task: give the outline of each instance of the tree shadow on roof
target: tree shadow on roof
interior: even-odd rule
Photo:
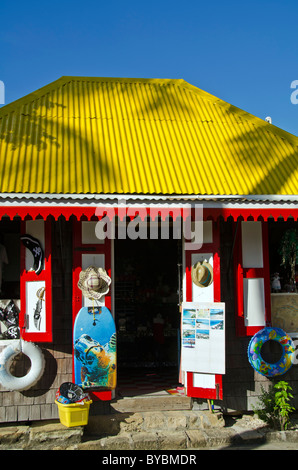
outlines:
[[[82,132],[82,126],[76,118],[70,119],[69,105],[54,101],[46,95],[21,105],[12,110],[10,105],[8,113],[0,115],[0,146],[2,182],[2,190],[9,192],[71,192],[71,182],[76,182],[76,187],[81,188],[81,192],[90,192],[84,190],[84,180],[86,186],[97,178],[103,178],[109,174],[109,166],[107,161],[103,159],[99,148],[95,148],[92,136],[87,132]],[[29,190],[29,179],[34,188],[34,178],[41,191]],[[60,184],[61,190],[57,190],[57,179],[64,182]]]
[[[284,132],[235,107],[182,82],[174,80],[157,81],[80,79],[68,77],[66,81],[49,85],[42,93],[36,92],[0,110],[0,178],[2,191],[35,192],[192,194],[294,194],[296,189],[297,145],[294,138],[289,140]]]
[[[274,127],[271,128],[252,126],[247,131],[247,124],[242,133],[232,139],[230,143],[235,150],[231,156],[235,165],[237,166],[248,186],[249,190],[248,194],[257,195],[274,194],[272,195],[287,194],[293,194],[297,193],[298,187],[297,173],[298,163],[298,146],[293,145],[291,141],[280,135],[278,129],[276,133]]]
[[[63,105],[53,102],[46,96],[41,100],[36,100],[24,105],[7,115],[0,117],[0,139],[6,143],[11,145],[11,150],[15,150],[24,144],[37,146],[38,152],[47,148],[47,142],[58,147],[60,146],[55,135],[49,132],[49,130],[53,125],[53,118],[47,117],[51,111],[54,111],[60,107],[64,107]]]

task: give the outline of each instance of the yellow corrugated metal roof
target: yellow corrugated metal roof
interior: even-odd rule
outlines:
[[[63,77],[58,80],[0,109],[0,192],[35,193],[51,193],[188,194],[240,195],[267,194],[292,195],[298,193],[298,138],[211,95],[181,80]]]

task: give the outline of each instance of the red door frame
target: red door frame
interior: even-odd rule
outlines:
[[[110,277],[112,278],[112,268],[111,245],[111,239],[106,238],[102,244],[82,244],[82,225],[80,220],[73,220],[73,299],[72,306],[73,318],[72,329],[74,326],[75,319],[82,306],[82,292],[78,287],[79,275],[81,271],[82,261],[82,255],[90,253],[95,254],[104,254],[105,258],[105,269]],[[88,391],[88,392],[94,402],[99,400],[106,401],[111,400],[112,396],[112,391],[108,390],[97,390],[96,389]],[[109,292],[105,297],[105,306],[112,312],[112,299],[111,288]],[[73,353],[73,359],[72,363],[73,371],[73,379],[74,377],[74,350]]]
[[[192,302],[193,299],[192,294],[192,284],[191,271],[192,265],[191,258],[193,253],[213,253],[213,272],[214,294],[214,302],[221,302],[220,264],[220,221],[216,222],[212,222],[212,226],[213,242],[203,244],[200,250],[193,251],[189,250],[185,251],[185,262],[186,284],[186,302]],[[187,395],[194,398],[217,399],[223,400],[222,374],[215,374],[215,388],[213,389],[198,387],[194,387],[193,383],[194,381],[194,372],[187,372]]]
[[[194,377],[192,372],[187,372],[187,396],[195,398],[212,399],[223,400],[223,396],[222,375],[218,374],[215,374],[215,388],[208,388],[196,387],[193,385]]]

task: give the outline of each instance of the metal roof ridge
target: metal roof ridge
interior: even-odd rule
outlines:
[[[46,94],[52,90],[59,85],[63,86],[73,81],[86,81],[109,82],[116,82],[131,83],[135,82],[144,83],[156,83],[160,82],[169,83],[181,83],[188,84],[185,80],[181,79],[159,78],[139,78],[117,77],[98,77],[76,76],[69,76],[65,75],[23,96],[5,105],[0,108],[0,117],[5,115],[12,111],[11,107],[12,108],[20,106],[25,103],[27,103],[35,100]],[[195,90],[196,88],[194,85],[193,87]]]
[[[59,84],[63,86],[68,83],[74,81],[95,81],[100,82],[102,81],[111,82],[155,84],[174,84],[194,93],[198,95],[203,99],[211,100],[214,104],[224,108],[228,108],[229,112],[240,117],[263,127],[269,132],[280,137],[288,140],[293,146],[298,147],[298,137],[290,133],[285,130],[274,125],[230,103],[191,84],[184,79],[158,78],[141,78],[119,77],[99,77],[77,76],[71,76],[65,75],[26,95],[0,108],[0,118],[15,110],[15,108],[39,98],[53,89]]]

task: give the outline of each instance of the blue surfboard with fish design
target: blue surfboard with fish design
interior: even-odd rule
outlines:
[[[117,372],[116,363],[116,328],[114,319],[110,311],[107,307],[85,307],[81,308],[75,320],[73,332],[74,360],[74,382],[84,389],[101,388],[99,389],[111,390],[116,387],[116,376]]]

